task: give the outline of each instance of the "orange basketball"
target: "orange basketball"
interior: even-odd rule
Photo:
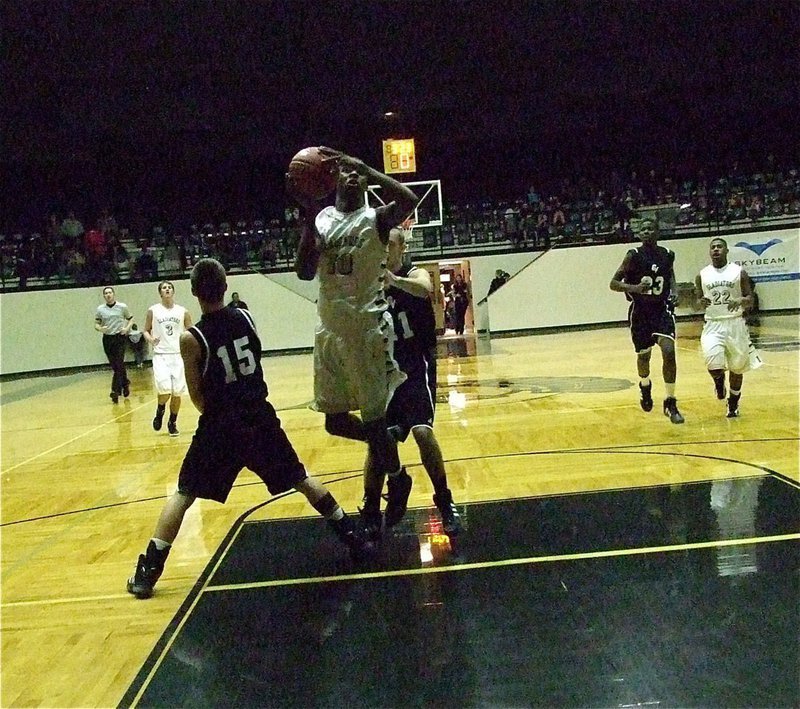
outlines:
[[[323,153],[316,147],[309,147],[301,150],[291,159],[288,170],[288,178],[293,188],[304,195],[313,199],[320,199],[328,195],[336,188],[337,180],[337,172],[336,161],[330,160],[325,162]]]

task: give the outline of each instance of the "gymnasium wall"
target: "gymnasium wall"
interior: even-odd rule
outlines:
[[[497,254],[469,258],[477,329],[498,332],[624,321],[628,307],[624,295],[610,291],[607,285],[630,245],[622,244],[552,250],[548,252]],[[0,294],[0,375],[101,364],[106,362],[99,334],[93,328],[95,307],[103,302],[101,287]],[[228,293],[237,291],[253,312],[266,350],[286,350],[312,347],[316,316],[316,281],[302,282],[293,273],[230,275]],[[676,252],[676,277],[679,282],[693,281],[699,269],[708,263],[709,236],[664,242]],[[800,280],[759,282],[758,289],[762,311],[800,308]],[[118,285],[117,299],[128,304],[141,329],[147,308],[158,300],[157,283]],[[194,320],[201,315],[187,280],[175,280],[177,302],[187,306]],[[511,274],[513,279],[485,301],[488,285],[499,267]],[[797,228],[751,235],[753,241],[775,238],[798,241]],[[741,233],[736,241],[749,238]]]
[[[499,263],[486,274],[483,262],[473,265],[473,281],[491,279],[495,268],[503,268],[514,277],[489,298],[485,306],[477,308],[479,329],[487,329],[494,333],[507,331],[625,321],[627,316],[628,303],[624,295],[610,290],[609,282],[632,244],[616,244],[552,250],[517,272]],[[708,248],[712,235],[661,242],[676,253],[675,274],[678,283],[693,282],[701,269],[710,262]],[[761,311],[800,308],[800,281],[795,276],[793,280],[769,280],[757,284]],[[776,239],[782,239],[795,252],[788,256],[790,271],[797,272],[798,228],[793,228],[753,234],[738,234],[727,239],[729,246],[744,241],[758,243]],[[692,314],[695,310],[680,308],[676,314]],[[747,268],[748,273],[755,274],[756,268]],[[732,250],[730,260],[735,258]]]

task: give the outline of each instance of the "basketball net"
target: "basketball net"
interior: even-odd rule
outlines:
[[[417,221],[411,216],[410,216],[400,224],[400,227],[403,231],[405,241],[408,242],[412,240],[413,236],[413,227]]]

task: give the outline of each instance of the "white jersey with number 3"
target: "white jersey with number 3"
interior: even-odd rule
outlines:
[[[175,304],[170,309],[159,303],[151,306],[152,318],[152,336],[160,340],[153,348],[154,354],[180,354],[180,336],[184,329],[186,309],[182,306]]]
[[[730,311],[728,303],[741,301],[742,296],[741,281],[742,268],[736,263],[729,263],[722,268],[716,268],[711,264],[701,270],[700,275],[703,296],[710,301],[710,305],[705,309],[705,320],[720,320],[740,317],[744,314],[741,305]]]

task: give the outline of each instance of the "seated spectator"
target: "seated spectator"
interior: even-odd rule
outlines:
[[[274,267],[277,263],[278,253],[278,249],[276,240],[271,235],[263,239],[259,254],[259,259],[261,267],[264,268],[268,266]]]
[[[80,248],[75,243],[65,249],[64,262],[64,271],[67,278],[79,285],[84,285],[88,283],[88,279],[85,271],[86,259]]]
[[[544,248],[550,248],[550,227],[547,212],[543,211],[538,216],[536,227],[537,243],[544,246]]]
[[[107,252],[108,246],[105,233],[103,231],[102,220],[98,220],[96,226],[85,233],[84,238],[84,251],[86,258],[86,268],[89,278],[94,282],[106,282],[108,278],[105,278],[109,263]]]
[[[142,332],[138,328],[135,322],[132,326],[128,336],[130,347],[134,355],[136,367],[140,369],[144,366],[143,365],[146,356],[147,344]]]
[[[84,229],[83,225],[75,216],[74,212],[70,211],[65,219],[61,222],[61,233],[65,245],[70,246],[76,245],[84,233]]]
[[[747,208],[747,216],[754,221],[764,216],[765,209],[763,200],[760,195],[753,195],[751,198]]]
[[[134,264],[131,279],[139,281],[153,280],[157,280],[158,276],[158,265],[147,244],[143,242]]]
[[[243,309],[247,310],[248,308],[247,304],[244,301],[240,300],[238,292],[233,292],[231,295],[231,300],[228,304],[227,307],[235,309]]]

